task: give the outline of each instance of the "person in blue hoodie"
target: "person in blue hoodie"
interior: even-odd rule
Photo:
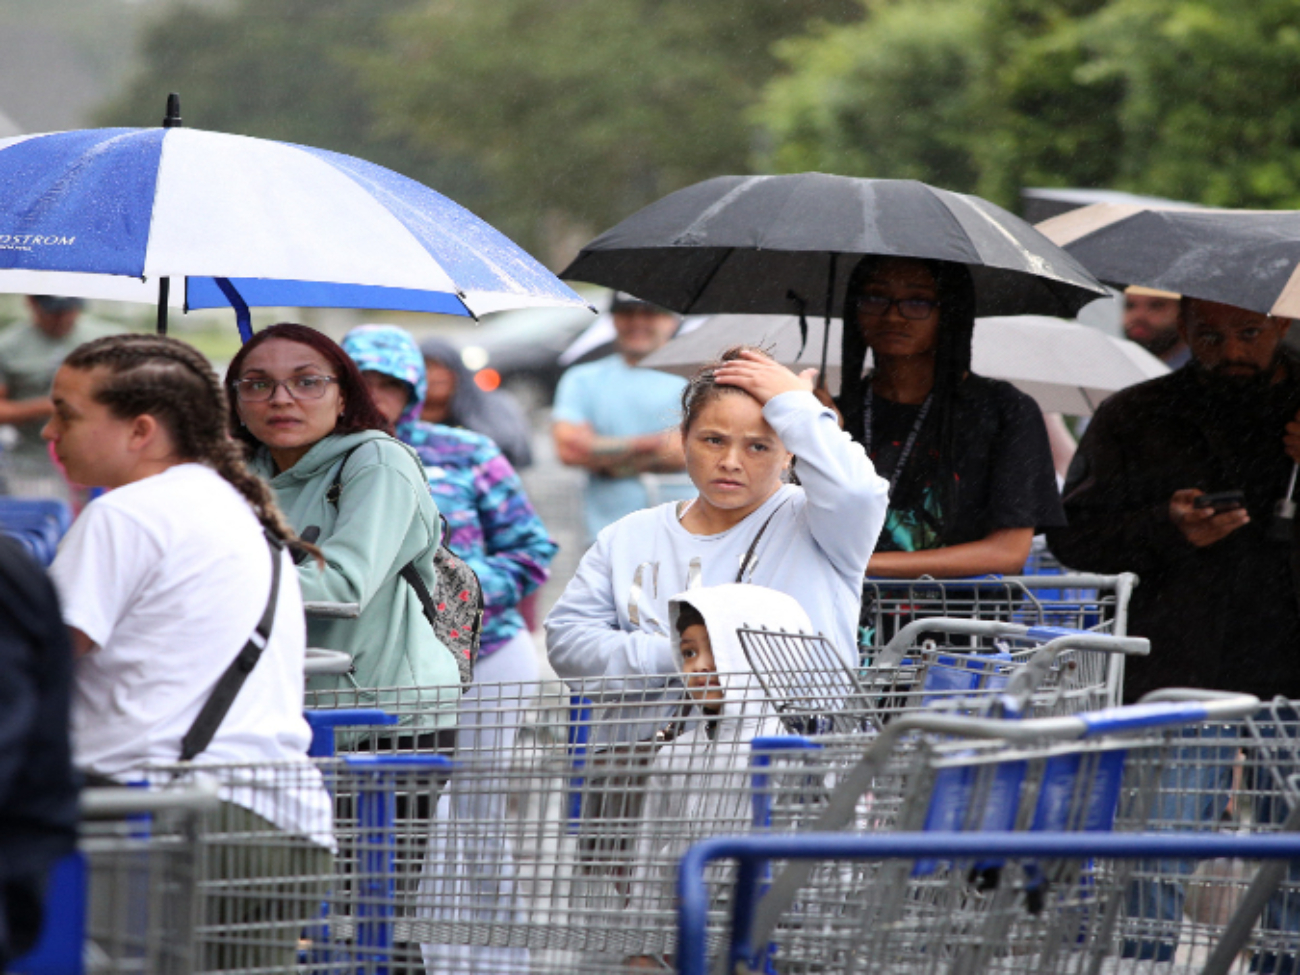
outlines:
[[[341,345],[358,366],[379,410],[393,423],[397,437],[415,450],[425,465],[430,488],[450,530],[448,545],[479,575],[485,606],[479,661],[461,704],[457,745],[458,759],[482,765],[464,787],[454,778],[441,799],[429,846],[430,875],[421,886],[426,905],[441,920],[466,921],[485,917],[510,918],[517,909],[513,881],[514,855],[508,833],[506,779],[480,771],[504,759],[513,745],[523,706],[528,703],[541,672],[533,639],[517,607],[520,600],[543,583],[557,549],[527,497],[519,477],[495,443],[479,433],[419,420],[426,389],[425,361],[408,332],[390,325],[364,325],[349,332]],[[429,971],[525,969],[528,955],[523,949],[425,944],[422,949]],[[455,826],[473,820],[478,825],[470,842]]]

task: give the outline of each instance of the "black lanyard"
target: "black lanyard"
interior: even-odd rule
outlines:
[[[931,406],[934,392],[930,392],[927,396],[920,408],[900,454],[888,477],[891,496],[901,471],[902,473],[918,438]],[[873,433],[872,429],[874,390],[869,382],[863,408],[864,432],[864,447],[869,458],[872,452]]]

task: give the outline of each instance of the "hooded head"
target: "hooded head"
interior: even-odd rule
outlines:
[[[417,420],[426,394],[426,372],[423,357],[413,338],[403,329],[392,325],[368,324],[351,329],[340,344],[360,370],[377,372],[401,381],[408,389],[407,405],[396,425],[399,439],[403,439],[402,428]]]
[[[783,592],[748,584],[732,584],[692,589],[673,597],[669,603],[670,629],[674,656],[683,673],[688,669],[683,653],[682,638],[680,623],[684,607],[690,607],[703,619],[717,678],[708,682],[713,691],[707,705],[720,705],[718,712],[723,717],[759,718],[772,712],[767,706],[768,697],[741,642],[740,628],[811,636],[815,632],[807,614],[795,599]],[[777,695],[803,682],[803,673],[820,668],[815,640],[780,640],[779,660],[755,662],[766,669],[762,676]],[[700,646],[688,640],[687,651],[697,654]],[[703,685],[695,701],[705,705]]]

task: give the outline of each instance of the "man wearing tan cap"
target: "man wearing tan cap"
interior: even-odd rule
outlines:
[[[1191,357],[1191,350],[1179,332],[1180,294],[1136,286],[1125,289],[1123,328],[1125,337],[1143,347],[1166,363],[1171,370],[1181,368]]]

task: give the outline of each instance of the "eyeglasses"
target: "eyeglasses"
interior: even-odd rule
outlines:
[[[940,305],[938,301],[914,298],[894,299],[881,296],[866,295],[858,299],[857,307],[860,314],[870,318],[880,318],[886,316],[891,306],[896,306],[904,319],[913,320],[922,320],[930,316]]]
[[[303,375],[284,380],[258,379],[243,379],[232,384],[240,402],[265,402],[273,399],[277,387],[283,385],[291,397],[296,400],[315,400],[324,397],[330,383],[337,382],[336,377],[307,375]]]

